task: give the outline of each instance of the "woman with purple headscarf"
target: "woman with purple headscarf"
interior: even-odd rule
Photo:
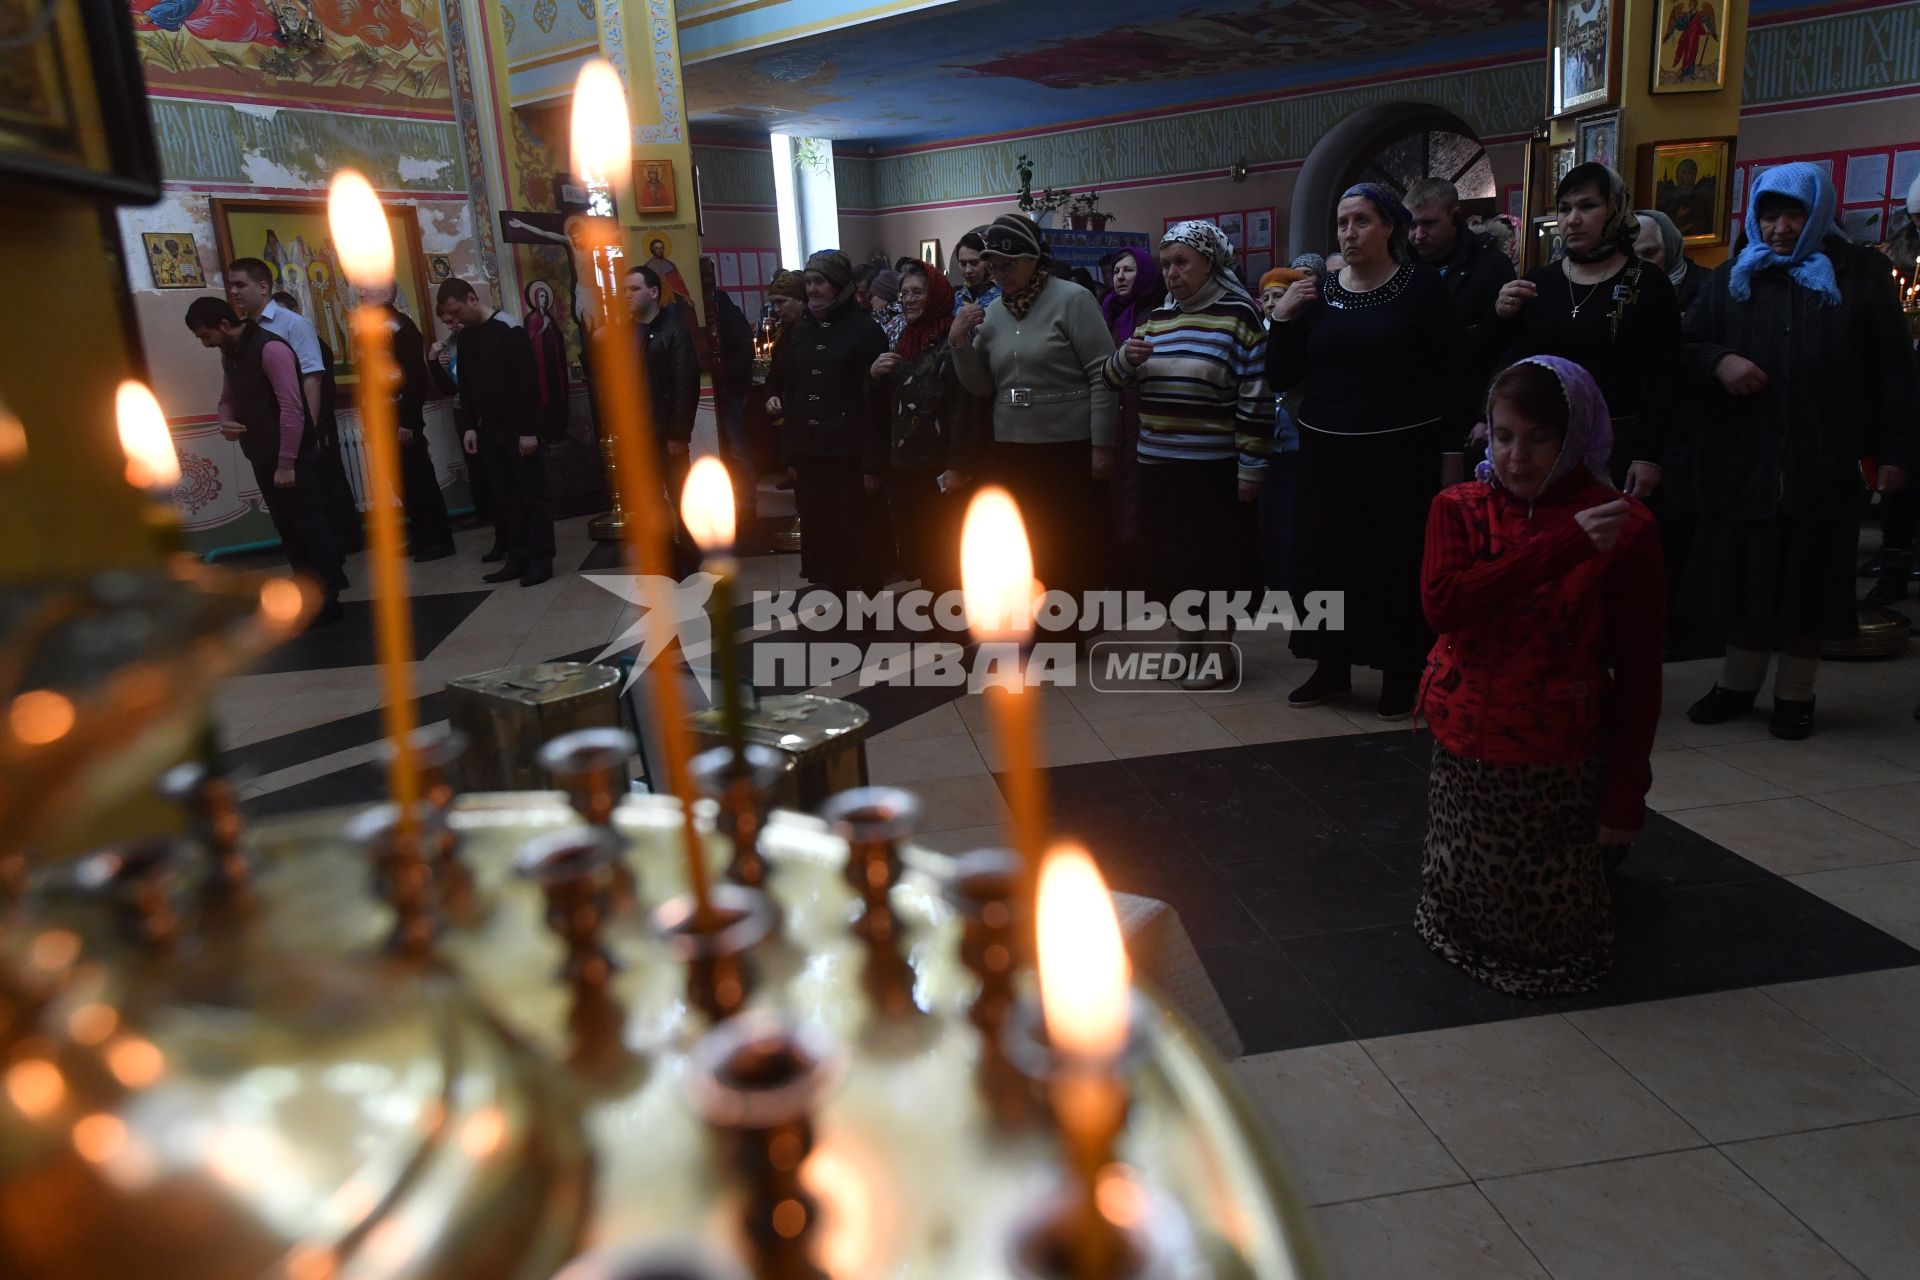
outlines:
[[[1317,662],[1312,675],[1289,695],[1290,706],[1311,707],[1348,695],[1355,663],[1382,670],[1377,713],[1382,720],[1403,720],[1413,713],[1419,673],[1431,639],[1419,607],[1424,518],[1433,493],[1460,474],[1459,442],[1472,418],[1454,345],[1458,327],[1444,281],[1435,269],[1408,261],[1409,215],[1396,194],[1375,183],[1350,188],[1337,205],[1337,231],[1345,267],[1321,280],[1310,277],[1290,285],[1275,309],[1267,353],[1268,382],[1276,392],[1298,391],[1297,582],[1302,607],[1311,607],[1317,592],[1343,603],[1343,626],[1293,632],[1293,651]]]
[[[1130,386],[1119,392],[1115,463],[1109,487],[1116,550],[1115,569],[1121,589],[1137,589],[1139,568],[1139,481],[1137,452],[1140,424],[1139,389]],[[1102,311],[1118,348],[1132,337],[1138,324],[1165,300],[1166,290],[1154,255],[1143,246],[1127,246],[1115,251],[1105,264],[1110,288],[1102,302]]]
[[[1572,361],[1546,355],[1521,361],[1495,377],[1487,405],[1491,447],[1473,482],[1452,486],[1433,499],[1427,523],[1421,597],[1437,637],[1419,703],[1435,739],[1417,929],[1433,951],[1497,990],[1529,999],[1589,990],[1610,972],[1614,935],[1607,871],[1643,824],[1651,748],[1660,710],[1664,630],[1661,550],[1655,522],[1645,505],[1614,490],[1607,467],[1613,440],[1607,404],[1592,376]]]

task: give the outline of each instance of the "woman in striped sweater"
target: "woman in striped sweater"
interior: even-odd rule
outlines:
[[[1169,297],[1166,304],[1150,313],[1107,363],[1105,377],[1111,387],[1138,391],[1140,420],[1138,454],[1143,567],[1150,596],[1164,604],[1181,591],[1230,591],[1253,586],[1253,501],[1258,497],[1272,446],[1276,406],[1265,377],[1266,328],[1260,307],[1228,271],[1234,254],[1226,235],[1211,222],[1196,220],[1175,224],[1160,243],[1160,264]],[[1235,678],[1231,665],[1224,674],[1189,676],[1183,687],[1201,690]],[[1222,631],[1206,633],[1208,639],[1225,640]]]

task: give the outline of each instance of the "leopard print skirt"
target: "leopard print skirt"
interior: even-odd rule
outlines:
[[[1422,865],[1424,892],[1415,917],[1419,934],[1436,953],[1493,988],[1515,996],[1535,998],[1586,991],[1598,985],[1611,969],[1614,935],[1611,900],[1595,823],[1600,763],[1593,759],[1576,769],[1550,765],[1500,766],[1458,757],[1436,746],[1430,776],[1430,822]]]

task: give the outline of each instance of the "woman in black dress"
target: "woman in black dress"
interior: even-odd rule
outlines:
[[[1433,639],[1422,610],[1420,580],[1427,509],[1437,489],[1463,478],[1457,444],[1467,419],[1454,341],[1455,316],[1440,273],[1407,260],[1408,213],[1395,195],[1374,183],[1349,189],[1338,205],[1338,239],[1346,266],[1320,283],[1310,276],[1289,286],[1276,308],[1267,354],[1269,382],[1275,391],[1299,391],[1298,607],[1304,617],[1319,591],[1344,596],[1344,628],[1295,631],[1294,652],[1317,661],[1313,675],[1288,697],[1292,706],[1313,707],[1349,692],[1351,664],[1373,665],[1384,673],[1377,712],[1385,720],[1401,720],[1413,713],[1418,677]]]
[[[1681,317],[1673,286],[1665,272],[1642,261],[1634,251],[1640,225],[1624,182],[1613,170],[1596,162],[1576,166],[1560,181],[1556,194],[1564,257],[1505,285],[1496,300],[1496,319],[1482,327],[1482,346],[1498,353],[1498,368],[1531,356],[1552,354],[1581,364],[1600,386],[1612,418],[1614,449],[1609,465],[1614,483],[1629,495],[1646,499],[1660,483],[1664,440],[1679,359]]]

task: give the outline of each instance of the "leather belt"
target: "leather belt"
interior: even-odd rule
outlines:
[[[1088,398],[1092,389],[1083,385],[1074,388],[1038,390],[1030,388],[1004,388],[996,395],[996,403],[1016,407],[1029,407],[1061,403]]]

